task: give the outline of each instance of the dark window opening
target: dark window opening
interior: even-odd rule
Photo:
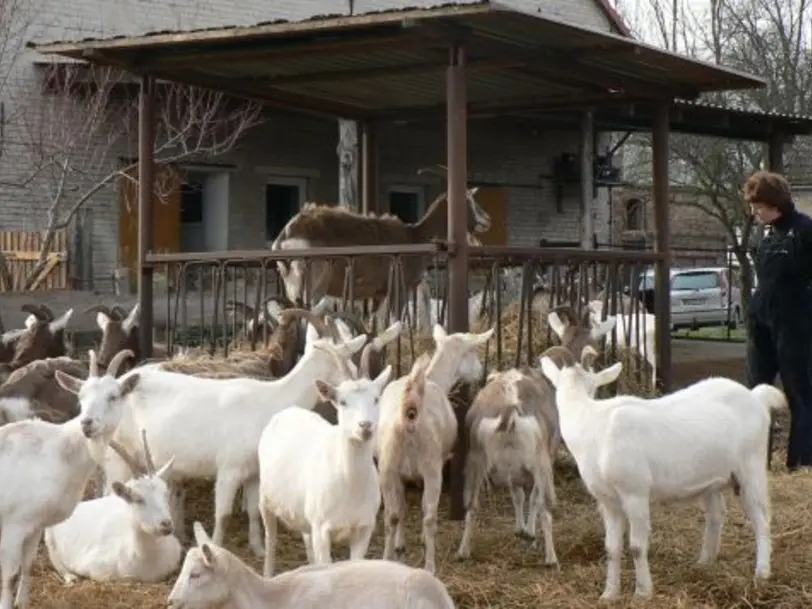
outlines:
[[[643,204],[641,200],[636,198],[626,201],[625,206],[625,230],[643,230]]]
[[[416,223],[419,219],[418,213],[419,197],[418,193],[393,190],[389,192],[389,207],[390,213],[396,216],[406,223]]]
[[[267,184],[266,189],[265,221],[266,237],[269,241],[275,239],[287,223],[300,209],[300,187],[295,185]]]
[[[194,180],[181,185],[181,223],[186,224],[198,224],[203,222],[203,185],[201,181]]]

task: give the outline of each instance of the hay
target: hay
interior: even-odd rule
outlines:
[[[482,509],[469,561],[458,562],[454,557],[460,539],[462,523],[447,521],[448,496],[443,495],[438,540],[438,576],[447,585],[459,608],[595,608],[605,575],[602,526],[594,503],[578,479],[573,463],[562,453],[557,465],[558,506],[553,523],[561,571],[544,568],[540,549],[532,549],[528,543],[513,536],[513,510],[507,493],[502,488],[482,497]],[[812,559],[808,547],[812,540],[812,521],[807,499],[812,493],[812,473],[789,474],[781,471],[770,478],[773,507],[773,578],[767,583],[753,584],[754,538],[737,499],[728,493],[728,512],[718,564],[703,570],[693,565],[699,552],[703,524],[701,511],[694,505],[654,506],[650,559],[655,592],[653,601],[633,605],[659,608],[799,608],[812,604],[812,592],[805,590]],[[174,578],[164,584],[99,584],[82,581],[71,587],[64,586],[47,564],[46,552],[41,548],[32,583],[32,607],[43,609],[162,609]],[[190,488],[187,510],[188,528],[197,517],[212,531],[212,485],[201,483]],[[406,564],[422,566],[422,546],[419,541],[419,493],[408,492],[409,511]],[[287,570],[306,563],[301,538],[281,529],[277,563],[280,570]],[[247,546],[247,521],[245,516],[231,519],[226,543],[254,568],[261,571],[261,561],[254,558]],[[627,550],[623,561],[622,599],[616,606],[629,606],[633,585],[632,562]],[[382,527],[380,520],[368,557],[382,556]],[[335,547],[334,557],[346,559],[348,550],[342,545]]]
[[[179,356],[165,362],[162,367],[166,370],[207,378],[234,378],[247,377],[265,380],[273,378],[271,367],[273,360],[278,358],[278,350],[234,350],[226,357],[218,353],[211,355],[207,353],[201,354],[197,353],[186,356]]]
[[[472,332],[483,332],[492,327],[496,329],[492,338],[486,345],[480,348],[480,356],[488,371],[503,370],[517,366],[530,365],[536,368],[538,356],[551,346],[559,343],[549,329],[546,319],[546,313],[538,309],[533,309],[531,320],[532,342],[532,357],[528,358],[528,341],[527,314],[520,332],[520,312],[518,302],[505,307],[500,319],[499,328],[495,322],[491,323],[485,318],[476,319],[472,326]],[[653,393],[650,387],[650,366],[637,352],[621,349],[615,354],[605,354],[603,364],[619,361],[623,362],[623,370],[617,384],[617,392],[648,396]],[[434,352],[434,342],[431,334],[410,334],[407,329],[401,336],[400,354],[395,344],[387,349],[387,362],[393,366],[396,376],[408,373],[415,358],[426,352]],[[500,354],[496,347],[499,339],[502,347]],[[520,333],[522,340],[519,346]]]

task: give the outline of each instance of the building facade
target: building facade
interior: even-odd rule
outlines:
[[[228,154],[179,167],[187,185],[179,187],[180,227],[167,249],[193,251],[264,248],[304,201],[335,202],[338,195],[337,121],[270,114],[266,122],[247,133]],[[492,215],[494,227],[486,242],[513,245],[536,245],[542,240],[580,240],[579,185],[556,186],[552,177],[556,156],[578,152],[579,133],[572,131],[541,132],[507,128],[485,121],[471,121],[469,136],[469,181],[482,185],[481,202]],[[247,25],[278,19],[296,20],[324,14],[344,14],[443,4],[448,2],[377,0],[280,0],[271,4],[252,0],[236,4],[218,0],[106,0],[81,0],[69,5],[51,0],[29,0],[36,9],[24,37],[39,41],[137,34],[158,30],[180,30],[229,25]],[[414,221],[445,185],[436,177],[417,175],[418,168],[445,162],[445,128],[442,123],[433,128],[384,124],[378,132],[379,210],[388,210]],[[101,189],[84,205],[93,220],[85,225],[93,258],[83,283],[103,292],[112,287],[114,270],[128,264],[134,244],[125,237],[121,219],[133,201],[118,184]],[[22,94],[38,87],[42,58],[24,50],[7,69],[11,101],[5,133],[0,171],[4,183],[20,182],[31,162],[26,127],[14,119],[33,97]],[[606,0],[518,0],[505,3],[521,10],[587,27],[627,34]],[[53,186],[33,179],[26,188],[0,186],[4,202],[0,210],[0,223],[4,230],[44,230],[48,222],[48,189]],[[591,209],[599,243],[609,241],[611,220],[608,189],[599,187]],[[597,154],[608,146],[608,135],[599,136]],[[156,215],[171,212],[158,205]],[[100,176],[111,170],[99,167]],[[99,176],[85,176],[88,183]]]

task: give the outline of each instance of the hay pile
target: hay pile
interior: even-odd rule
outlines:
[[[272,361],[278,358],[278,350],[262,349],[251,351],[246,349],[229,351],[227,358],[220,353],[211,354],[205,353],[193,353],[186,356],[178,356],[164,363],[163,369],[208,378],[253,378],[263,380],[274,378],[271,372]]]
[[[513,536],[513,511],[507,493],[499,489],[484,497],[470,561],[458,562],[454,556],[460,539],[462,523],[447,521],[447,495],[442,498],[438,545],[438,576],[445,582],[460,609],[595,608],[604,580],[603,532],[597,510],[578,479],[573,463],[562,453],[556,468],[559,500],[554,526],[561,571],[544,568],[540,551],[532,549],[527,542]],[[650,602],[633,604],[653,608],[786,609],[810,606],[812,595],[805,584],[812,567],[812,526],[807,499],[812,493],[812,473],[790,475],[780,471],[771,478],[773,513],[773,580],[756,586],[751,579],[754,566],[754,538],[737,499],[728,494],[728,512],[718,564],[705,570],[692,566],[699,552],[703,524],[701,512],[695,505],[654,507],[650,559],[656,597]],[[46,609],[162,609],[174,579],[164,584],[98,584],[83,582],[67,588],[51,570],[41,548],[32,583],[32,608]],[[212,531],[212,485],[202,483],[190,489],[187,510],[188,526],[197,517]],[[419,541],[419,493],[408,492],[409,510],[406,563],[415,566],[422,566],[422,547]],[[304,564],[305,556],[300,537],[281,530],[277,565],[282,571]],[[261,569],[261,561],[254,559],[247,546],[247,520],[233,517],[226,544],[256,569]],[[623,597],[616,607],[630,606],[633,578],[632,562],[627,550],[623,565]],[[382,524],[372,541],[369,557],[382,556]],[[340,559],[348,557],[346,548],[338,545],[333,555]]]
[[[519,365],[538,366],[537,358],[545,349],[559,342],[548,326],[545,312],[533,308],[529,334],[526,314],[520,329],[520,312],[518,302],[504,308],[499,325],[482,318],[475,321],[472,327],[472,332],[483,332],[491,328],[496,328],[493,337],[485,346],[480,348],[480,356],[488,371],[503,370]],[[646,361],[635,352],[620,350],[615,354],[606,353],[601,366],[619,361],[623,362],[623,371],[617,382],[617,391],[645,396],[651,395],[650,380],[650,369]],[[395,344],[387,348],[387,361],[393,366],[396,375],[407,374],[415,358],[426,352],[434,351],[434,342],[431,334],[412,333],[407,329],[402,334],[399,354]],[[532,357],[528,353],[528,337],[532,333]],[[497,340],[501,346],[501,355],[497,347]]]

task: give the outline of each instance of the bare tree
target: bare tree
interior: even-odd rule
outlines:
[[[634,11],[624,14],[638,37],[674,51],[759,75],[768,81],[767,88],[760,90],[705,95],[703,100],[724,106],[743,109],[795,113],[812,113],[812,0],[707,0],[701,11],[696,3],[683,0],[648,0],[635,4]],[[752,270],[748,254],[752,236],[752,219],[741,199],[741,186],[747,175],[765,164],[764,146],[756,143],[727,141],[713,138],[673,135],[671,172],[673,183],[693,189],[695,195],[690,204],[721,224],[741,269],[743,306],[746,312],[752,285]],[[650,138],[633,140],[642,158],[648,157]]]
[[[113,69],[80,64],[57,64],[44,70],[40,88],[31,92],[31,99],[19,122],[27,162],[15,165],[28,168],[5,183],[31,192],[45,216],[43,244],[34,268],[24,282],[24,289],[29,289],[46,266],[56,232],[65,228],[80,209],[104,190],[115,187],[120,179],[137,182],[136,170],[138,86],[129,76]],[[154,153],[156,167],[172,168],[176,163],[211,158],[232,150],[246,132],[261,122],[261,105],[251,102],[237,101],[221,93],[174,83],[158,83],[156,98],[156,133]],[[163,198],[179,176],[166,171],[155,171],[156,176],[166,176],[156,181],[155,196]]]

